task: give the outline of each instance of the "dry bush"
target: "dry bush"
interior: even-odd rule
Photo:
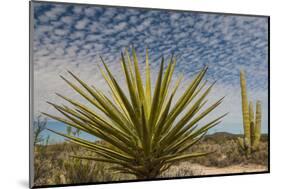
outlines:
[[[207,166],[224,167],[233,165],[244,164],[251,164],[249,163],[263,165],[267,166],[268,162],[268,152],[267,137],[263,135],[263,139],[261,141],[259,149],[255,152],[254,152],[250,158],[246,157],[243,151],[241,151],[238,145],[236,140],[237,136],[224,133],[220,134],[218,133],[214,135],[208,136],[202,141],[198,144],[192,147],[189,151],[206,151],[215,152],[207,156],[193,159],[189,162],[196,163]]]
[[[70,157],[70,155],[94,155],[90,152],[71,143],[64,143],[49,145],[45,148],[42,146],[36,146],[35,151],[35,167],[36,179],[35,184],[36,186],[45,185],[66,184],[94,182],[102,182],[137,179],[132,175],[116,173],[110,169],[113,165],[105,163],[84,160],[80,160]],[[214,153],[204,157],[191,159],[191,160],[178,163],[175,164],[158,177],[162,178],[175,177],[201,175],[203,170],[201,170],[200,166],[194,166],[194,163],[205,166],[218,167],[224,167],[243,164],[254,164],[267,166],[268,158],[268,153],[267,136],[263,136],[261,140],[260,148],[258,151],[254,152],[251,158],[247,159],[243,152],[239,150],[236,140],[237,136],[228,134],[214,134],[216,135],[206,136],[203,141],[191,148],[190,151],[215,151]]]
[[[176,165],[172,166],[167,170],[161,174],[160,178],[178,177],[194,176],[198,175],[202,175],[202,170],[199,168],[197,168],[193,166],[192,167],[190,163],[182,162],[183,163],[174,164]]]
[[[35,160],[35,186],[65,184],[91,183],[94,182],[104,182],[121,180],[125,180],[136,179],[133,176],[124,174],[115,173],[112,171],[110,169],[112,165],[99,162],[91,161],[87,160],[83,160],[71,157],[73,155],[94,155],[88,151],[75,145],[68,143],[62,143],[60,144],[55,144],[47,146],[44,151],[40,150],[39,152],[39,147],[36,147]]]

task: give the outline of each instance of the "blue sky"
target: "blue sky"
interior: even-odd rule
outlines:
[[[154,81],[162,54],[166,58],[175,53],[178,58],[178,62],[175,72],[175,79],[182,72],[185,78],[179,93],[183,90],[194,74],[206,64],[209,68],[206,79],[211,82],[217,79],[217,83],[209,98],[211,102],[226,95],[224,102],[211,117],[226,112],[230,112],[223,122],[216,130],[223,131],[228,131],[231,126],[238,132],[242,131],[241,102],[239,76],[239,70],[244,69],[247,75],[248,95],[253,102],[258,99],[262,101],[262,131],[267,132],[268,110],[267,98],[268,90],[268,22],[267,17],[255,17],[200,13],[153,10],[104,7],[47,3],[34,3],[34,25],[33,46],[34,78],[34,106],[36,116],[40,111],[56,114],[56,112],[46,104],[47,100],[58,103],[62,101],[53,94],[57,92],[66,94],[76,99],[83,100],[76,94],[60,79],[59,75],[67,76],[66,70],[71,70],[84,80],[102,89],[107,90],[97,67],[100,63],[99,54],[103,57],[121,83],[124,82],[119,62],[121,50],[133,44],[137,50],[142,66],[146,48],[148,48]]]

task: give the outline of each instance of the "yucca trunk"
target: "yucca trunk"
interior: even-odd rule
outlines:
[[[159,177],[160,173],[160,169],[159,168],[155,168],[154,166],[155,165],[151,166],[145,168],[147,171],[145,175],[135,175],[137,179],[142,180],[146,180],[153,179]]]

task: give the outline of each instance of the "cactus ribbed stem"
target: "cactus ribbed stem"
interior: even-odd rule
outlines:
[[[249,140],[251,147],[254,141],[255,135],[255,127],[254,116],[253,103],[251,100],[249,103],[249,113],[250,129],[250,142]]]
[[[250,122],[254,122],[254,116],[253,103],[251,100],[249,103],[249,118]]]
[[[248,153],[250,153],[250,136],[251,138],[250,131],[250,124],[249,117],[248,102],[246,88],[246,83],[244,70],[243,72],[241,69],[240,74],[240,79],[241,91],[242,103],[243,121],[244,129],[245,141],[247,149],[249,149]]]
[[[256,103],[256,113],[255,128],[255,134],[254,132],[255,137],[253,138],[255,138],[253,144],[253,149],[257,149],[257,148],[259,144],[261,133],[261,103],[262,102],[258,101]]]

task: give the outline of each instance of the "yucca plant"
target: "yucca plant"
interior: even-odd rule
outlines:
[[[222,102],[223,98],[204,108],[203,107],[207,103],[206,97],[213,87],[214,83],[207,87],[207,82],[201,83],[208,67],[204,67],[187,87],[178,99],[174,99],[175,94],[180,84],[182,77],[177,80],[172,87],[172,77],[176,63],[176,59],[172,56],[164,73],[164,58],[162,58],[159,71],[153,93],[151,87],[151,75],[147,49],[146,52],[145,87],[142,80],[136,53],[133,47],[131,58],[127,50],[121,54],[121,64],[126,82],[128,93],[122,88],[102,58],[101,59],[104,69],[100,68],[100,70],[111,91],[111,97],[110,97],[94,86],[90,86],[70,71],[69,73],[77,83],[75,83],[62,76],[61,77],[67,84],[90,103],[88,106],[60,94],[56,94],[66,101],[72,106],[60,105],[48,102],[64,116],[61,117],[45,113],[44,114],[54,119],[65,123],[80,130],[95,136],[104,141],[100,143],[88,141],[84,139],[54,131],[56,133],[67,138],[72,142],[84,147],[95,152],[96,156],[75,156],[79,158],[104,162],[112,164],[112,169],[120,173],[133,174],[139,179],[148,179],[155,178],[172,165],[177,162],[187,160],[194,157],[198,157],[206,155],[212,152],[186,153],[187,149],[202,139],[209,129],[217,125],[226,114],[216,118],[198,128],[198,122],[215,109]]]

